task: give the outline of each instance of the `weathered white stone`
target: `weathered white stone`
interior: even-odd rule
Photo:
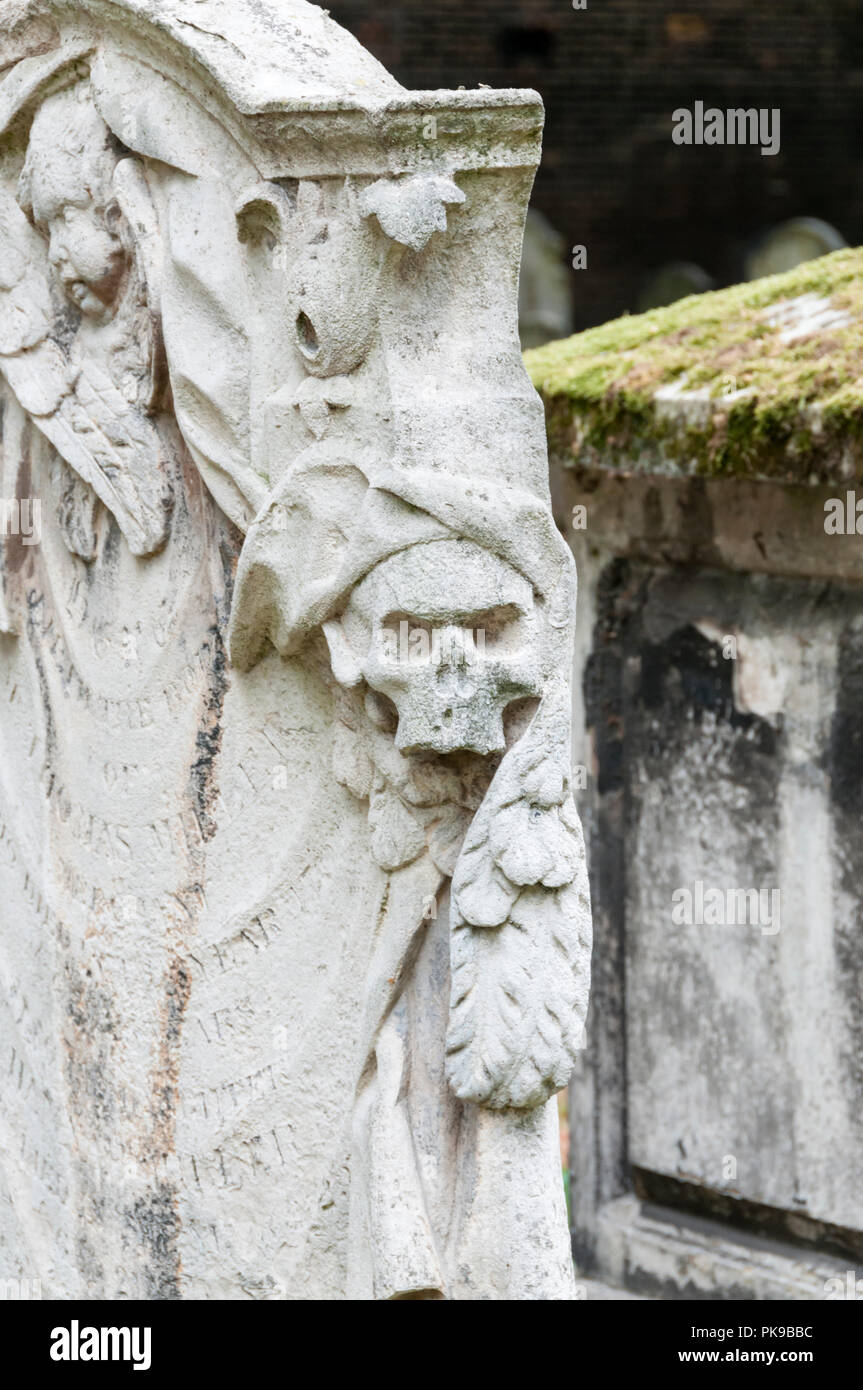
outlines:
[[[516,310],[519,246],[542,123],[533,92],[407,93],[320,10],[298,0],[15,0],[0,19],[0,350],[3,498],[41,501],[42,537],[4,536],[0,652],[0,949],[6,1089],[0,1129],[0,1274],[40,1278],[48,1296],[543,1299],[574,1295],[553,1105],[580,1045],[589,982],[590,920],[582,835],[571,797],[569,731],[575,569],[551,516],[542,408],[520,363]]]
[[[659,1298],[855,1299],[854,1271],[863,1223],[863,1134],[858,1040],[860,783],[856,761],[862,563],[858,537],[827,534],[824,507],[836,484],[795,487],[734,476],[709,479],[559,471],[554,481],[561,520],[587,498],[590,527],[571,531],[580,578],[576,690],[587,703],[575,703],[576,756],[592,769],[581,811],[594,833],[593,903],[603,995],[592,999],[592,1034],[573,1079],[570,1102],[577,1267]],[[692,897],[693,912],[674,912],[681,890]]]

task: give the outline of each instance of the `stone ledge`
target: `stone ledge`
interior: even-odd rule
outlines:
[[[551,477],[554,512],[559,527],[572,546],[579,564],[593,554],[602,564],[615,555],[653,566],[687,565],[705,569],[729,570],[751,575],[769,574],[853,584],[863,583],[863,537],[852,529],[837,535],[825,530],[826,509],[835,505],[837,490],[840,504],[847,509],[846,489],[830,483],[817,486],[732,478],[662,477],[575,466],[554,469]],[[574,524],[579,507],[586,515],[585,527]]]
[[[735,1232],[719,1223],[688,1216],[640,1202],[636,1196],[624,1196],[604,1206],[599,1217],[599,1266],[602,1278],[611,1284],[656,1298],[725,1300],[814,1301],[844,1296],[848,1269],[841,1261]]]
[[[558,464],[676,476],[743,477],[815,484],[863,479],[863,330],[863,248],[843,250],[806,263],[789,272],[683,300],[659,310],[623,318],[527,353],[525,359],[531,378],[544,400],[551,459]]]

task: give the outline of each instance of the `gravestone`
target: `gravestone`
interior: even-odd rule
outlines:
[[[540,148],[542,104],[532,91],[408,93],[320,9],[297,0],[14,0],[0,19],[0,384],[4,520],[0,654],[0,948],[4,1093],[0,1134],[0,1274],[36,1280],[48,1297],[542,1299],[573,1296],[554,1103],[580,1045],[588,991],[590,920],[582,834],[571,796],[569,738],[575,568],[550,512],[543,410],[521,364],[517,326],[518,263],[527,201]]]
[[[745,267],[746,279],[753,279],[785,272],[808,260],[821,257],[848,245],[837,229],[821,219],[809,217],[797,217],[771,228],[747,258]]]
[[[519,321],[520,339],[523,349],[529,349],[570,335],[573,331],[572,292],[569,267],[564,258],[566,254],[565,240],[542,214],[529,208],[526,220],[519,279]]]

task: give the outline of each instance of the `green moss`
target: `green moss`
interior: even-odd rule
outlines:
[[[685,299],[663,309],[620,319],[524,354],[528,370],[545,403],[551,453],[565,462],[650,470],[795,478],[827,478],[836,473],[842,452],[845,466],[863,456],[863,250],[848,249],[806,263],[784,274]],[[782,322],[773,321],[782,304],[810,294],[825,302],[818,309],[840,316],[787,341]],[[673,388],[675,398],[662,400],[662,388]]]

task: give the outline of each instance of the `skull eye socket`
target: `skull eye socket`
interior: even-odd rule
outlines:
[[[460,635],[459,645],[467,655],[479,656],[497,649],[500,656],[521,646],[522,632],[521,621],[527,616],[517,604],[506,604],[497,608],[436,614],[430,618],[401,610],[388,613],[379,625],[388,649],[413,653],[418,660],[424,653],[452,649],[453,641],[443,642],[444,631]]]

